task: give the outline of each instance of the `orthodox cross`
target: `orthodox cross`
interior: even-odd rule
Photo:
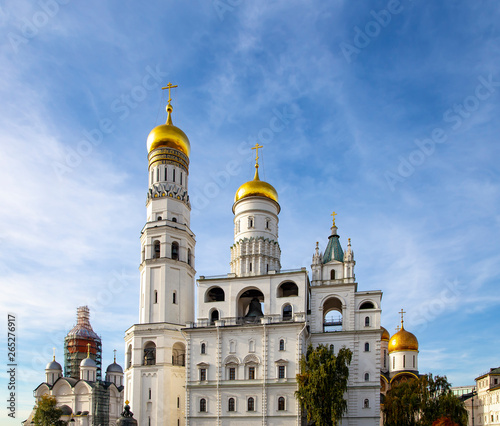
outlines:
[[[162,90],[168,89],[169,95],[168,104],[170,104],[171,100],[171,90],[172,88],[176,88],[179,86],[177,85],[172,85],[170,81],[165,87],[162,87]]]
[[[57,348],[53,347],[53,359],[55,362],[55,357],[56,349]]]
[[[87,350],[88,348],[87,358],[90,358],[90,350],[91,344],[89,343],[87,343]]]
[[[333,217],[333,226],[335,226],[335,217],[337,214],[338,213],[334,212],[330,215]]]
[[[114,355],[114,361],[116,364],[116,352],[118,351],[114,350],[113,349]]]
[[[401,316],[401,323],[403,326],[404,318],[404,314],[406,313],[402,308],[400,312],[399,312]]]
[[[257,143],[256,144],[255,146],[251,148],[252,150],[255,149],[256,151],[256,169],[258,166],[258,161],[259,157],[258,154],[258,150],[259,148],[263,148],[263,146],[262,146]]]

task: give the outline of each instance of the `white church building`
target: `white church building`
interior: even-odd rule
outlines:
[[[378,425],[380,421],[381,349],[381,291],[359,291],[354,272],[355,263],[350,241],[344,254],[334,221],[325,251],[321,254],[317,244],[313,256],[311,279],[306,268],[281,271],[278,231],[280,207],[277,192],[270,184],[259,179],[258,150],[262,146],[256,145],[255,177],[237,190],[233,206],[234,220],[234,241],[228,256],[231,271],[217,277],[200,276],[196,286],[197,300],[195,321],[195,237],[190,228],[190,207],[188,187],[190,143],[185,133],[174,125],[171,118],[172,108],[169,97],[167,122],[153,129],[148,137],[149,187],[147,202],[147,221],[141,233],[140,294],[139,322],[128,329],[125,336],[126,354],[124,378],[125,400],[129,400],[135,417],[142,426],[177,425],[301,425],[304,419],[295,396],[299,360],[309,344],[327,344],[336,352],[345,345],[353,351],[347,395],[348,409],[342,425]]]

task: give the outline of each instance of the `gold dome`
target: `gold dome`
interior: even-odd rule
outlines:
[[[390,338],[388,349],[389,349],[389,353],[397,351],[410,350],[418,351],[418,341],[416,337],[411,333],[405,330],[402,325],[401,329]]]
[[[240,186],[236,192],[234,201],[235,203],[244,198],[252,196],[259,196],[268,198],[278,203],[278,194],[274,187],[268,183],[260,180],[259,178],[257,166],[256,167],[255,178],[251,181],[249,181]]]
[[[167,107],[168,116],[166,124],[160,125],[153,129],[148,136],[147,141],[147,145],[148,153],[157,148],[164,147],[176,149],[182,152],[189,157],[190,153],[190,143],[188,138],[182,130],[172,124],[171,113],[173,109],[170,103]]]
[[[381,339],[383,341],[389,341],[390,339],[390,335],[388,331],[383,327],[381,327],[382,332]]]

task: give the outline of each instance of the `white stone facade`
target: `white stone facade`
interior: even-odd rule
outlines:
[[[474,425],[500,425],[500,368],[491,369],[490,372],[476,378],[477,406],[475,406],[474,421]],[[472,417],[471,411],[468,416]]]

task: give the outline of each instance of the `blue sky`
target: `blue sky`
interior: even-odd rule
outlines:
[[[138,319],[138,290],[139,236],[146,217],[147,163],[146,138],[151,128],[165,121],[166,94],[159,89],[169,81],[180,86],[173,91],[174,121],[191,140],[190,193],[193,207],[190,225],[197,237],[196,260],[198,275],[214,275],[228,272],[233,228],[231,207],[236,189],[253,175],[253,150],[256,139],[263,145],[261,176],[274,185],[280,196],[280,240],[283,269],[310,266],[316,240],[324,250],[334,210],[343,246],[352,237],[359,290],[383,290],[383,325],[393,334],[401,307],[407,311],[407,326],[420,341],[420,371],[448,376],[454,385],[468,385],[485,370],[498,366],[499,230],[500,38],[500,11],[496,2],[348,1],[221,1],[78,2],[70,0],[5,0],[0,8],[1,45],[0,114],[0,274],[3,293],[1,310],[18,315],[18,420],[24,420],[33,404],[32,391],[44,378],[44,367],[57,347],[57,358],[62,364],[63,338],[75,322],[77,306],[89,304],[93,329],[103,337],[104,365],[112,362],[113,348],[123,361],[123,332]],[[5,319],[1,324],[0,342],[6,342]],[[2,394],[6,394],[6,374],[1,373]],[[9,424],[2,413],[0,424]]]

